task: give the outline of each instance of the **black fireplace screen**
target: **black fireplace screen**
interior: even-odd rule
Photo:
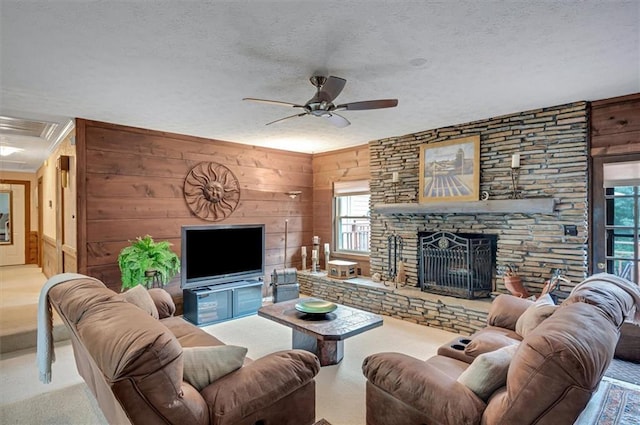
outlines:
[[[492,239],[480,237],[483,235],[463,235],[446,232],[436,232],[434,233],[420,233],[419,238],[419,253],[420,263],[419,272],[420,286],[422,291],[438,293],[471,299],[476,298],[488,297],[491,291],[492,283]]]

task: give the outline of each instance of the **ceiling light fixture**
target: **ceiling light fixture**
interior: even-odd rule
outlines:
[[[24,150],[24,149],[9,146],[1,145],[0,146],[0,156],[5,157],[10,155]]]
[[[284,193],[289,196],[292,199],[294,199],[303,192],[300,191],[289,191]]]

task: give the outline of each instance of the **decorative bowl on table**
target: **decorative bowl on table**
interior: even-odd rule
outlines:
[[[322,300],[302,300],[295,305],[295,309],[303,313],[312,314],[324,314],[329,313],[337,309],[337,305],[331,302],[326,301]]]

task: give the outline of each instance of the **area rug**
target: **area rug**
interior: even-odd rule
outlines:
[[[640,386],[609,378],[605,376],[600,384],[598,389],[581,415],[574,425],[637,425],[640,417]]]

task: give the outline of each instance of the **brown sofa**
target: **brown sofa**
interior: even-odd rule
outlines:
[[[368,425],[467,424],[535,424],[542,425],[573,424],[595,391],[614,354],[619,335],[619,328],[640,297],[637,287],[622,288],[605,281],[590,278],[574,290],[570,296],[545,319],[522,338],[515,330],[518,319],[534,302],[502,294],[493,301],[488,317],[488,326],[470,337],[461,337],[440,348],[437,355],[424,361],[399,353],[380,353],[369,356],[363,361],[363,372],[366,378],[366,416]],[[506,366],[504,382],[484,399],[459,380],[479,355],[486,352],[493,356],[497,350],[509,345],[513,354]]]
[[[175,306],[167,292],[161,289],[148,290],[159,313],[159,321],[137,306],[123,300],[121,296],[94,279],[73,279],[52,287],[48,292],[49,300],[70,330],[77,368],[96,398],[110,424],[176,424],[301,425],[315,423],[315,376],[320,370],[318,359],[306,351],[290,350],[273,353],[253,361],[247,358],[243,366],[208,385],[199,391],[183,379],[183,347],[210,346],[224,345],[221,341],[179,317],[174,317]]]

